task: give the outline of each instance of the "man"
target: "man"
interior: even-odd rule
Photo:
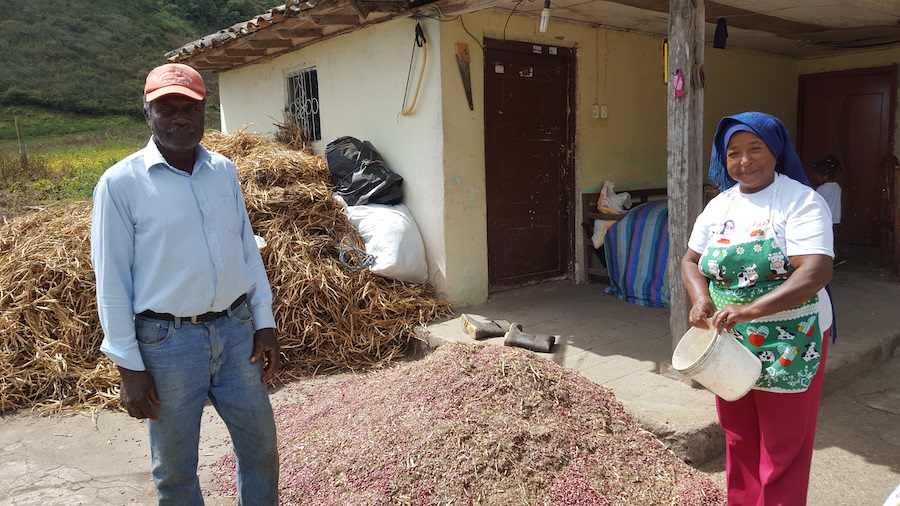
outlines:
[[[237,461],[238,504],[277,505],[278,471],[275,425],[266,385],[280,365],[280,346],[275,332],[271,290],[249,221],[234,165],[224,157],[199,146],[204,130],[205,86],[200,75],[189,66],[168,63],[149,72],[144,89],[144,115],[153,135],[146,147],[109,168],[95,187],[91,238],[92,260],[96,275],[99,315],[104,334],[101,349],[117,366],[121,376],[121,404],[133,418],[148,419],[153,476],[160,505],[203,505],[197,472],[200,423],[205,402],[208,397],[230,430]]]

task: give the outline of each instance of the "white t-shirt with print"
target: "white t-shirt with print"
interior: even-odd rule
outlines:
[[[728,235],[731,230],[746,231],[757,228],[768,220],[773,224],[777,244],[789,256],[817,254],[833,256],[833,231],[830,211],[823,197],[812,189],[784,175],[776,173],[775,181],[765,189],[754,193],[740,193],[739,184],[723,192],[711,200],[696,220],[688,244],[689,249],[702,255],[714,234]],[[826,292],[823,288],[819,293],[821,304],[820,315],[821,328],[826,329],[831,325],[831,302]]]

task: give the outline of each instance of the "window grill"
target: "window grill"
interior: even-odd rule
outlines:
[[[287,76],[288,96],[288,103],[286,107],[288,118],[291,122],[301,125],[304,132],[308,135],[310,140],[321,140],[321,133],[319,103],[318,81],[316,68],[312,67],[291,74]]]

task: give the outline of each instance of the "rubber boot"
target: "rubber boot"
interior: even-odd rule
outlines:
[[[505,340],[504,344],[507,346],[514,346],[524,348],[533,351],[547,353],[551,351],[552,347],[555,343],[555,336],[543,334],[528,334],[524,333],[521,325],[517,323],[511,323],[509,331],[505,335]]]
[[[479,320],[471,315],[465,314],[461,314],[460,319],[463,330],[473,339],[480,339],[490,337],[498,337],[505,335],[505,329],[499,324],[493,321],[487,321]]]

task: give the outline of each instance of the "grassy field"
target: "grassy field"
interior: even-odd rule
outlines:
[[[150,136],[149,129],[141,116],[110,116],[100,117],[63,114],[32,108],[0,108],[0,217],[7,219],[26,211],[58,201],[89,200],[97,180],[106,169],[129,154],[145,146]],[[22,133],[25,155],[23,160],[15,128],[16,119]],[[206,117],[218,119],[217,113]],[[207,122],[207,127],[218,127]]]
[[[108,167],[144,145],[149,137],[148,128],[142,119],[125,117],[94,118],[90,117],[81,118],[73,115],[57,115],[36,111],[14,116],[3,110],[0,133],[0,215],[9,218],[30,209],[58,201],[89,200],[98,178]],[[24,158],[15,136],[15,125],[10,116],[18,118],[24,141]],[[12,125],[12,138],[7,134]]]

